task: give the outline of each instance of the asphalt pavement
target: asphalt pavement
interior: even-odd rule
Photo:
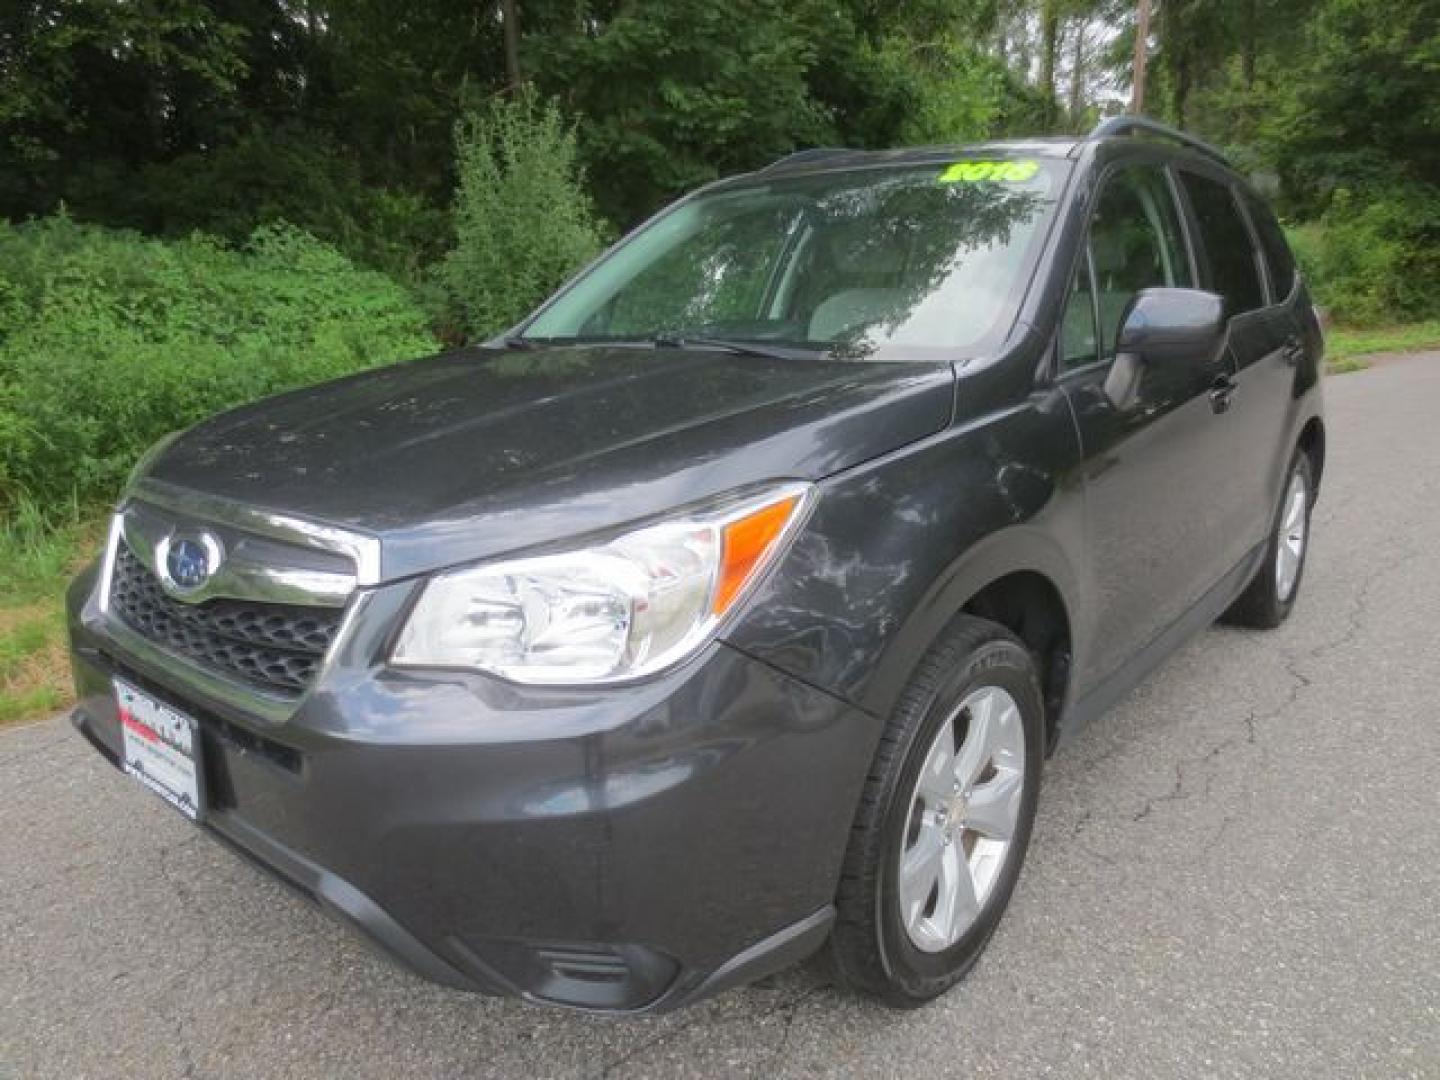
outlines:
[[[929,1007],[901,1014],[842,994],[806,967],[664,1018],[604,1020],[449,991],[408,976],[105,764],[59,719],[0,734],[0,1077],[263,1077],[818,1076],[1440,1077],[1440,384],[1440,355],[1415,355],[1327,381],[1330,454],[1302,596],[1290,622],[1273,633],[1210,629],[1047,765],[1036,836],[1014,902],[987,954],[963,986]]]

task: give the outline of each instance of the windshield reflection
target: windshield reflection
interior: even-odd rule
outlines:
[[[1048,161],[1017,181],[948,181],[944,165],[827,173],[726,187],[684,202],[634,235],[541,312],[525,331],[526,340],[667,343],[706,338],[827,350],[837,355],[870,357],[891,350],[958,350],[975,347],[1013,317],[1023,273],[1038,243],[1062,165]]]

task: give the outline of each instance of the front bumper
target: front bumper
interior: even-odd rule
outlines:
[[[380,660],[392,617],[408,601],[409,583],[381,588],[370,596],[374,625],[358,627],[293,713],[281,722],[248,712],[233,695],[206,695],[153,655],[127,652],[94,602],[93,574],[78,578],[69,598],[72,658],[79,699],[73,722],[91,743],[116,762],[121,742],[110,680],[120,674],[200,720],[210,829],[356,927],[386,952],[427,978],[458,987],[604,1011],[666,1010],[785,966],[817,948],[828,932],[840,862],[879,728],[868,715],[719,642],[680,670],[639,686],[591,692],[526,690],[464,672],[396,672]]]

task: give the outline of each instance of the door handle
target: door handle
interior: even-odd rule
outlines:
[[[1229,374],[1221,374],[1216,377],[1212,383],[1209,393],[1212,411],[1217,414],[1225,413],[1230,407],[1232,396],[1238,385]]]
[[[1282,355],[1285,362],[1288,366],[1297,366],[1305,355],[1305,347],[1299,338],[1295,336],[1290,336],[1285,341],[1282,348]]]

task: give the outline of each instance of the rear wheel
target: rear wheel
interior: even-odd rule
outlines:
[[[1034,663],[1025,646],[999,625],[966,616],[957,620],[921,664],[883,736],[854,825],[837,902],[838,916],[830,944],[831,964],[842,981],[894,1005],[913,1008],[955,985],[979,958],[1009,899],[1025,855],[1036,809],[1044,741],[1043,707]]]
[[[1314,498],[1313,468],[1309,456],[1303,451],[1297,451],[1292,461],[1274,521],[1264,559],[1253,580],[1224,616],[1225,621],[1239,625],[1261,628],[1275,628],[1288,617],[1299,591],[1311,534],[1310,521]]]

